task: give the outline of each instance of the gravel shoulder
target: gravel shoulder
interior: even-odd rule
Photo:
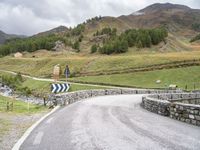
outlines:
[[[27,129],[44,115],[48,112],[46,111],[44,111],[39,113],[33,114],[17,114],[4,112],[0,112],[0,150],[10,150]]]

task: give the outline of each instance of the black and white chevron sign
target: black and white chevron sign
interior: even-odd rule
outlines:
[[[51,85],[51,89],[52,93],[54,93],[67,92],[69,90],[70,86],[70,84],[66,83],[55,83],[57,84],[53,84]]]

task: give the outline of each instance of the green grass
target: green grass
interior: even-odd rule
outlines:
[[[101,83],[117,84],[120,85],[133,86],[147,88],[165,88],[169,86],[170,84],[174,84],[178,85],[179,88],[184,88],[187,84],[187,88],[191,90],[194,88],[194,84],[195,84],[196,88],[200,89],[200,66],[195,66],[197,67],[190,67],[175,69],[162,70],[145,72],[133,73],[127,74],[107,75],[99,76],[95,76],[81,77],[73,78],[73,80],[78,81],[83,81]],[[162,80],[160,84],[156,84],[157,79],[158,80]]]
[[[28,78],[24,78],[24,82],[22,82],[21,86],[23,87],[27,87],[31,90],[32,94],[36,95],[43,96],[47,95],[51,93],[51,86],[52,82],[45,81],[41,81],[35,80]],[[105,89],[106,87],[86,85],[73,84],[72,82],[70,89],[69,88],[69,92],[72,92],[82,90],[99,89]],[[0,72],[0,76],[3,75],[10,76],[14,76],[8,73],[4,73]]]
[[[72,84],[71,88],[70,88],[69,92],[79,91],[82,90],[86,90],[99,89],[108,89],[105,87],[101,87],[95,86],[83,85],[85,86],[81,85]]]
[[[30,79],[26,79],[25,83],[24,81],[22,85],[25,86],[29,87],[31,90],[32,91],[38,93],[42,93],[40,94],[45,93],[51,93],[50,86],[51,88],[51,82],[42,81],[38,81]],[[83,85],[73,84],[72,82],[69,92],[72,92],[82,90],[98,89],[106,89],[103,87],[93,86],[87,85]]]
[[[149,50],[139,51],[135,50],[131,50],[127,53],[116,55],[111,55],[109,56],[105,55],[91,54],[84,55],[78,54],[74,55],[70,54],[68,55],[60,55],[54,56],[53,52],[49,52],[47,57],[43,53],[39,54],[37,58],[33,58],[28,54],[24,56],[26,58],[21,58],[17,59],[9,56],[4,58],[0,58],[0,69],[8,70],[12,71],[19,72],[33,76],[47,77],[51,77],[52,73],[53,66],[57,64],[61,65],[62,70],[64,70],[65,65],[68,64],[70,68],[71,72],[89,72],[102,71],[117,70],[129,68],[142,67],[149,65],[185,60],[200,59],[200,51],[192,51],[170,52],[162,52],[154,51],[154,47]]]
[[[51,86],[51,82],[43,81],[39,81],[31,79],[25,79],[25,80],[22,84],[23,87],[28,87],[31,91],[33,93],[41,95],[50,93],[51,91],[50,92]]]
[[[47,111],[48,109],[46,107],[32,104],[28,104],[28,103],[13,99],[2,96],[0,96],[0,112],[10,112],[15,114],[17,113],[21,113],[25,114],[30,113],[28,114],[41,112],[43,111]],[[13,101],[13,110],[9,109],[11,110],[7,110],[7,102],[9,102],[11,104]],[[11,105],[10,108],[12,108]]]

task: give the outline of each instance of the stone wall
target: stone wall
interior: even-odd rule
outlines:
[[[142,102],[141,106],[150,111],[161,115],[168,116],[174,119],[178,120],[195,125],[200,126],[200,101],[200,93],[177,93],[175,94],[158,94],[145,96],[142,98]]]
[[[175,93],[177,94],[173,93],[164,93],[166,94],[162,94],[152,95],[148,97],[155,98],[161,100],[175,101],[184,100],[199,99],[200,99],[200,94],[198,93]]]
[[[165,116],[169,116],[169,108],[170,102],[163,100],[162,101],[158,100],[148,97],[143,97],[142,100],[141,106],[142,106],[146,109],[152,112]]]
[[[89,90],[73,92],[67,93],[59,94],[49,97],[50,101],[54,101],[57,105],[65,105],[73,103],[80,100],[86,99],[92,97],[101,96],[110,95],[114,95],[131,94],[147,94],[164,93],[179,93],[182,91],[176,90],[177,91],[171,90],[162,91],[164,90],[145,90],[141,89],[137,90],[131,89],[107,89],[103,90],[103,89],[101,90]]]
[[[183,122],[189,123],[195,125],[200,126],[200,105],[195,105],[179,103],[171,103],[169,109],[170,113],[170,117],[174,119],[179,120]]]

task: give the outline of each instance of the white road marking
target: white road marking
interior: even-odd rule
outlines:
[[[55,112],[60,108],[60,106],[56,106],[53,110],[44,116],[29,128],[28,128],[24,134],[17,142],[13,147],[12,150],[19,150],[20,148],[20,147],[27,138],[36,127],[46,118]]]
[[[34,140],[33,145],[39,145],[41,141],[44,134],[43,132],[39,132],[36,136]]]
[[[46,124],[50,124],[54,118],[52,117],[50,118],[46,121]]]

